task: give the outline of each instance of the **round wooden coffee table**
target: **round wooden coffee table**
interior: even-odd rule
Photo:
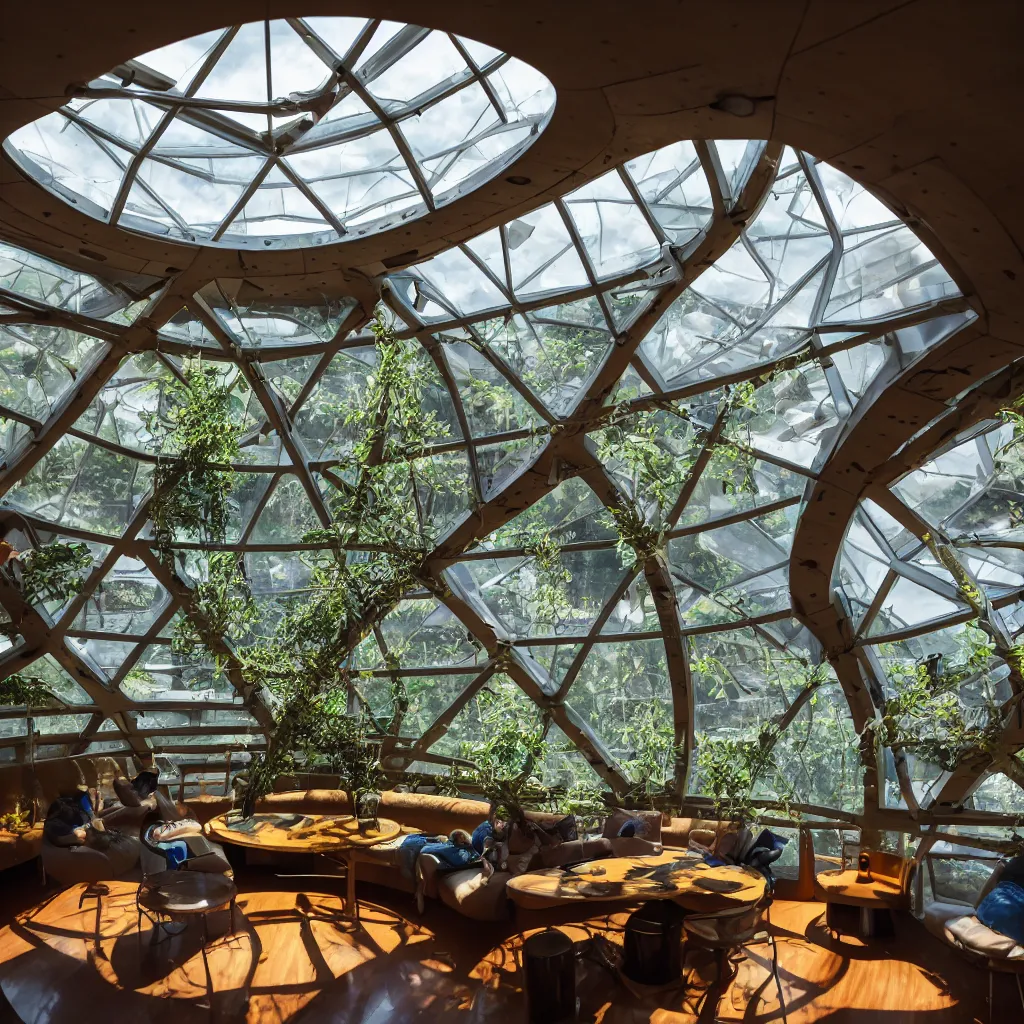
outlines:
[[[356,854],[360,851],[395,839],[403,832],[399,823],[379,817],[374,828],[361,826],[353,815],[306,815],[299,813],[263,813],[246,820],[233,815],[222,815],[209,820],[204,827],[205,834],[218,841],[252,849],[281,853],[309,853],[327,856],[345,866],[346,882],[345,911],[358,918],[358,905],[355,888],[356,874]]]
[[[583,901],[621,901],[638,902],[659,899],[673,899],[689,910],[711,912],[732,907],[756,904],[764,896],[766,885],[764,876],[752,868],[732,866],[710,867],[699,857],[680,851],[666,851],[658,856],[602,859],[578,865],[569,869],[555,868],[524,874],[510,879],[507,885],[508,896],[522,909],[541,909]]]

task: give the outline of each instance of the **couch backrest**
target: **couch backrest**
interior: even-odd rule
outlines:
[[[31,765],[25,764],[8,765],[0,768],[0,810],[6,811],[12,809],[16,801],[21,800],[24,808],[27,800],[35,800],[37,817],[44,816],[50,803],[59,795],[73,793],[78,785],[95,786],[97,781],[97,768],[92,758],[83,756],[39,761]],[[132,777],[135,773],[134,767],[127,758],[107,758],[114,762],[118,770]]]
[[[716,838],[729,828],[729,823],[716,820],[693,818],[672,817],[670,825],[663,822],[661,836],[661,842],[665,847],[687,849],[691,832],[698,830],[705,832],[713,833]]]
[[[487,817],[489,806],[486,802],[433,795],[386,791],[381,794],[379,815],[410,827],[436,834],[447,834],[457,828],[471,831]],[[335,789],[309,789],[271,793],[259,802],[257,810],[261,812],[320,814],[352,814],[352,807],[347,792]],[[230,809],[230,797],[203,795],[185,800],[183,810],[191,817],[204,822]]]

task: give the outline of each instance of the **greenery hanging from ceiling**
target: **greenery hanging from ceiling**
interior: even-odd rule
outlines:
[[[272,786],[275,777],[294,766],[297,752],[305,763],[340,756],[334,738],[352,727],[345,720],[354,718],[365,735],[371,721],[355,694],[351,657],[358,644],[406,593],[418,586],[436,591],[438,585],[421,570],[436,541],[436,524],[423,498],[456,486],[422,457],[429,441],[446,435],[447,428],[427,406],[424,395],[430,379],[416,347],[398,340],[386,314],[379,310],[371,325],[377,362],[361,401],[341,406],[334,412],[352,441],[330,476],[337,490],[330,503],[331,526],[307,532],[303,540],[327,545],[303,557],[312,575],[302,597],[286,603],[273,632],[235,650],[248,675],[260,680],[275,699],[275,727],[266,752],[255,756],[250,769],[248,808]],[[358,774],[369,785],[367,767],[356,764],[355,745],[346,742],[341,774]]]
[[[55,600],[62,601],[81,592],[85,583],[85,578],[93,563],[92,555],[87,545],[79,542],[56,542],[37,548],[33,548],[20,556],[22,589],[27,601],[33,604],[43,600]]]
[[[154,544],[169,568],[173,568],[172,544],[180,532],[210,544],[223,543],[227,534],[235,476],[233,465],[240,455],[238,433],[231,419],[232,384],[214,364],[204,363],[201,355],[189,355],[183,362],[180,375],[164,386],[160,412],[146,415],[145,422],[161,452],[154,471],[153,494],[148,511],[153,527]],[[245,388],[244,380],[239,380],[238,387]]]
[[[57,701],[41,679],[21,673],[13,673],[0,680],[0,707],[14,707],[19,706],[43,708],[53,706]]]
[[[997,754],[1005,715],[996,696],[992,671],[996,664],[993,646],[975,621],[966,625],[958,636],[959,650],[954,659],[938,655],[916,663],[907,663],[894,657],[888,671],[894,694],[885,700],[874,728],[878,743],[899,754],[908,753],[951,772],[966,762],[981,758],[990,758]],[[886,653],[896,653],[887,647]]]

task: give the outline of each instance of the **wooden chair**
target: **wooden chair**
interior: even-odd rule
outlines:
[[[830,930],[837,933],[845,930],[845,923],[836,907],[851,907],[860,909],[859,928],[862,938],[884,932],[891,933],[892,925],[891,914],[893,910],[910,910],[910,889],[915,867],[913,859],[879,851],[863,851],[868,856],[870,881],[859,881],[857,868],[821,872],[816,875],[814,889],[816,900],[826,903],[826,923]]]

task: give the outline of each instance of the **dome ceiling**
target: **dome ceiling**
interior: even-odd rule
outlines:
[[[436,772],[482,727],[476,696],[501,663],[506,684],[551,713],[565,757],[621,790],[632,784],[637,722],[654,712],[678,723],[683,739],[740,734],[795,707],[778,755],[804,803],[856,813],[862,808],[857,729],[841,681],[826,668],[814,710],[797,701],[799,672],[824,660],[820,642],[795,616],[788,571],[803,500],[859,408],[879,387],[976,319],[949,275],[912,229],[863,188],[828,164],[775,143],[679,141],[616,166],[562,196],[378,282],[383,302],[424,376],[424,406],[436,435],[415,463],[437,589],[407,594],[356,650],[360,702],[386,720],[395,672],[407,678],[411,704],[386,745],[390,766]],[[260,749],[269,708],[239,673],[172,649],[175,621],[198,613],[191,592],[203,577],[204,543],[179,536],[173,572],[152,555],[147,512],[154,464],[166,451],[155,424],[186,358],[199,354],[232,392],[232,416],[241,444],[228,546],[240,556],[265,627],[309,586],[310,531],[328,522],[351,444],[344,410],[359,401],[378,364],[365,310],[355,296],[310,304],[254,299],[237,279],[207,280],[180,300],[166,287],[149,297],[6,244],[0,252],[3,414],[8,418],[5,523],[18,544],[61,538],[87,543],[94,564],[80,595],[28,609],[9,628],[8,664],[23,663],[66,704],[37,719],[40,753],[153,749],[195,769],[219,751]],[[855,514],[838,569],[851,630],[879,655],[870,664],[883,691],[890,646],[924,623],[940,637],[964,618],[953,589],[891,513],[867,506]],[[892,493],[918,514],[1009,522],[1011,500],[983,482],[995,472],[999,431],[974,438],[898,483]],[[611,509],[633,507],[662,533],[663,553],[640,561],[624,556]],[[538,522],[558,542],[568,584],[555,602],[544,599],[544,569],[529,539]],[[986,549],[978,569],[1000,608],[1016,601],[1016,563]],[[24,742],[24,717],[8,711],[0,722],[0,756],[12,757]],[[647,446],[670,462],[656,485],[623,452]],[[85,393],[91,403],[68,421],[69,401]]]
[[[78,87],[63,107],[13,132],[4,149],[27,175],[90,216],[129,230],[171,239],[232,247],[284,247],[321,245],[384,231],[441,208],[498,175],[538,138],[552,116],[556,98],[550,81],[527,64],[489,46],[448,33],[376,19],[315,17],[252,22],[198,35],[143,54]]]
[[[18,548],[62,538],[88,544],[93,565],[78,596],[29,608],[7,587],[10,644],[0,667],[36,675],[67,703],[36,715],[37,755],[148,748],[171,756],[193,779],[223,780],[223,754],[260,748],[272,708],[230,659],[225,670],[171,649],[209,555],[199,538],[178,537],[173,572],[152,556],[148,508],[171,384],[197,353],[230,389],[240,448],[228,548],[238,553],[265,623],[309,588],[310,528],[330,522],[352,439],[339,412],[364,395],[378,358],[366,323],[379,296],[422,372],[432,440],[415,464],[432,537],[431,592],[409,592],[357,649],[359,701],[386,724],[397,666],[411,706],[385,740],[390,766],[438,771],[482,728],[481,690],[505,687],[552,717],[562,759],[545,768],[554,782],[591,768],[621,792],[641,770],[636,738],[657,719],[691,748],[701,737],[752,738],[767,719],[787,720],[778,759],[800,805],[902,824],[959,802],[992,812],[1020,806],[1020,756],[949,774],[910,756],[864,759],[858,734],[917,665],[958,666],[979,643],[974,610],[933,549],[954,550],[987,602],[988,627],[1012,643],[1020,630],[1019,485],[998,408],[1024,384],[1013,372],[1020,273],[1012,202],[993,199],[1005,154],[979,144],[992,133],[982,101],[955,96],[935,68],[963,59],[981,96],[999,70],[971,24],[922,23],[905,5],[860,24],[840,24],[832,4],[747,8],[747,27],[723,58],[713,12],[661,10],[666,31],[607,40],[599,17],[565,26],[529,4],[504,16],[483,8],[439,33],[356,17],[250,23],[228,4],[194,22],[214,30],[176,45],[170,24],[139,28],[138,45],[107,21],[63,64],[43,60],[27,32],[24,59],[0,74],[27,103],[0,108],[10,140],[0,172],[0,364],[6,457],[0,476],[6,537]],[[998,643],[982,636],[991,653],[960,689],[966,703],[1014,699],[1019,684]],[[637,509],[661,540],[656,555],[635,562],[614,526],[623,508]],[[535,540],[539,523],[557,541],[568,580],[553,602]],[[26,756],[25,710],[0,708],[0,761]],[[685,141],[741,134],[796,140],[829,160],[761,141]],[[108,165],[104,175],[57,151],[73,138]],[[483,90],[475,122],[435,116]],[[174,130],[213,139],[202,152],[166,149]],[[431,119],[454,134],[414,145],[415,128]],[[811,701],[797,684],[814,664],[828,666]],[[315,152],[331,152],[329,173],[296,169]],[[487,39],[543,69],[548,78],[470,38]],[[388,59],[412,83],[386,92]],[[376,138],[373,163],[343,169]],[[636,472],[646,452],[665,479]],[[838,169],[875,184],[886,204]],[[398,0],[381,13],[416,20]],[[201,187],[150,186],[195,176]],[[854,55],[880,55],[863,75]],[[1005,752],[1024,743],[1008,729]]]

